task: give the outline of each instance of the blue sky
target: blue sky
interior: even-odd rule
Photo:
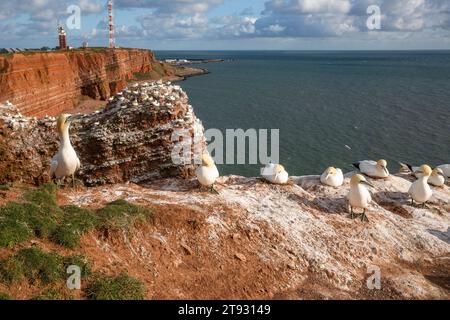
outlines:
[[[450,0],[233,0],[115,0],[116,45],[126,47],[142,47],[157,50],[333,50],[359,49],[364,50],[408,49],[450,49]],[[70,15],[66,11],[71,4],[81,8],[81,29],[67,29],[70,46],[79,46],[86,40],[92,46],[106,46],[108,42],[106,0],[23,0],[7,1],[1,0],[0,5],[0,47],[37,47],[57,45],[56,27],[59,20],[64,24]],[[375,4],[380,10],[381,29],[369,30],[366,23],[370,16],[366,9]]]

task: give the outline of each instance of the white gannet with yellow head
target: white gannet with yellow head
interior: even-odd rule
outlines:
[[[342,170],[334,167],[329,167],[321,176],[320,180],[322,184],[336,188],[342,186],[344,181],[344,178]]]
[[[347,197],[351,210],[351,218],[354,219],[355,215],[354,208],[361,209],[364,211],[361,215],[361,221],[369,221],[365,213],[367,209],[372,201],[371,195],[365,185],[373,187],[366,179],[363,175],[357,174],[352,177],[350,182],[351,188],[349,193]]]
[[[202,164],[196,170],[196,176],[198,180],[202,187],[208,187],[211,191],[215,191],[214,186],[215,182],[220,175],[213,159],[207,152],[202,155]]]
[[[375,178],[385,178],[389,177],[390,174],[387,168],[387,161],[382,159],[376,162],[371,160],[366,160],[355,163],[352,165],[355,167],[362,173],[370,177]]]
[[[428,180],[428,183],[433,186],[440,187],[444,186],[445,184],[445,177],[444,172],[441,168],[437,167],[432,171],[431,175]],[[400,163],[401,167],[401,172],[411,172],[415,177],[419,179],[424,175],[421,171],[421,167],[418,167],[407,164]]]
[[[413,205],[415,200],[417,203],[421,204],[425,207],[426,202],[429,201],[433,194],[432,190],[428,184],[428,181],[433,172],[430,166],[426,165],[422,165],[418,171],[419,174],[421,174],[420,178],[412,184],[408,192],[412,200]]]
[[[80,161],[73,147],[72,147],[69,135],[70,119],[70,115],[66,114],[61,114],[57,121],[57,128],[60,140],[60,144],[58,152],[51,161],[50,176],[59,180],[71,176],[73,185],[75,173],[79,170],[81,166]]]
[[[441,165],[436,168],[438,168],[442,170],[444,177],[449,178],[450,178],[450,164],[443,164],[445,165]]]
[[[266,167],[262,168],[261,173],[262,178],[271,183],[283,185],[288,183],[289,179],[289,175],[288,173],[282,165],[269,163]]]

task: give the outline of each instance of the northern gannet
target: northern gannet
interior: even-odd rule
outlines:
[[[75,181],[74,179],[75,173],[79,170],[81,166],[80,161],[74,149],[71,144],[69,135],[70,119],[70,115],[66,114],[61,114],[57,121],[57,128],[60,140],[60,144],[58,152],[51,161],[50,176],[59,180],[71,176],[72,178],[72,184],[74,185]]]
[[[440,187],[445,185],[445,176],[443,171],[441,168],[437,167],[432,171],[431,175],[428,180],[428,183],[434,186],[439,187]],[[406,164],[400,163],[401,167],[401,171],[408,172],[410,172],[415,175],[415,177],[419,179],[423,175],[421,172],[421,168],[419,167],[412,166],[408,164]]]
[[[275,184],[279,184],[281,185],[286,184],[289,180],[289,175],[288,173],[282,165],[269,163],[268,165],[261,170],[261,176],[266,180],[271,183]]]
[[[365,160],[353,164],[360,172],[370,177],[375,178],[386,178],[389,176],[389,172],[387,168],[387,161],[385,160],[380,160],[376,162],[371,160]]]
[[[322,184],[337,188],[343,185],[344,179],[343,173],[341,169],[337,169],[333,167],[329,167],[322,175],[320,179]]]
[[[408,192],[412,200],[413,205],[415,200],[417,203],[421,204],[425,207],[426,202],[431,198],[433,194],[432,190],[428,184],[428,181],[432,173],[432,168],[427,165],[423,165],[418,172],[422,175],[417,181],[413,183]]]
[[[202,164],[196,170],[196,175],[198,180],[202,187],[208,187],[213,192],[218,192],[214,189],[214,185],[217,179],[220,175],[214,161],[208,153],[204,153],[202,157]]]
[[[350,183],[351,187],[350,191],[347,197],[351,208],[351,218],[354,219],[355,215],[354,208],[363,209],[363,213],[361,215],[361,220],[364,221],[364,220],[369,221],[365,213],[365,212],[372,200],[371,194],[368,190],[363,184],[373,187],[366,179],[365,177],[359,174],[355,174],[352,178]]]
[[[450,164],[443,164],[445,165],[441,165],[436,168],[438,168],[442,170],[444,175],[446,178],[450,178]]]

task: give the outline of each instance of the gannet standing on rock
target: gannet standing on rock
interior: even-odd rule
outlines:
[[[59,180],[71,176],[72,178],[72,184],[74,185],[75,181],[74,179],[75,173],[79,170],[81,166],[80,161],[74,149],[71,144],[69,135],[70,119],[70,115],[66,114],[59,115],[57,122],[57,128],[60,140],[60,144],[58,153],[54,156],[51,162],[50,176]]]
[[[365,160],[353,164],[353,166],[357,168],[362,173],[370,177],[375,178],[385,178],[389,177],[389,172],[387,168],[387,161],[385,160],[380,160],[376,162],[371,160]]]
[[[420,204],[422,204],[424,208],[426,203],[431,198],[433,194],[432,190],[428,184],[428,181],[432,173],[432,168],[427,165],[423,165],[418,172],[422,175],[417,181],[413,183],[408,192],[411,197],[412,201],[411,203],[414,204],[414,200],[415,201]]]
[[[366,179],[365,177],[359,174],[355,174],[352,178],[350,183],[351,187],[350,191],[347,197],[350,205],[351,211],[351,217],[353,220],[355,215],[354,208],[363,209],[363,213],[361,215],[361,221],[369,221],[365,213],[365,212],[372,200],[371,194],[368,190],[364,185],[365,184],[371,187],[373,187]]]
[[[207,187],[211,189],[209,191],[219,193],[214,189],[214,185],[217,179],[220,175],[214,161],[208,153],[204,153],[202,157],[202,165],[197,168],[196,173],[197,178],[202,187]]]
[[[441,187],[445,185],[445,177],[444,173],[442,169],[438,167],[433,170],[430,177],[429,176],[428,183],[430,184],[437,187]],[[419,167],[412,166],[408,164],[406,164],[400,163],[401,167],[401,171],[410,172],[415,175],[416,178],[420,179],[423,175],[421,172],[421,168]]]
[[[333,187],[337,188],[343,185],[344,179],[343,173],[341,169],[337,169],[333,167],[329,167],[322,175],[320,180],[322,184]]]
[[[266,167],[263,168],[261,174],[264,179],[270,183],[283,185],[288,183],[289,179],[289,175],[288,173],[282,165],[269,163]]]

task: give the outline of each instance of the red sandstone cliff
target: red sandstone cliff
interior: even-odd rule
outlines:
[[[65,110],[74,108],[80,95],[86,95],[94,99],[100,99],[104,100],[123,89],[126,85],[126,81],[132,79],[135,73],[147,73],[156,79],[174,76],[172,68],[156,60],[154,55],[150,50],[130,49],[117,49],[113,50],[99,49],[90,49],[62,52],[17,54],[0,56],[0,103],[8,100],[18,107],[23,114],[40,117],[47,115],[55,115]]]

